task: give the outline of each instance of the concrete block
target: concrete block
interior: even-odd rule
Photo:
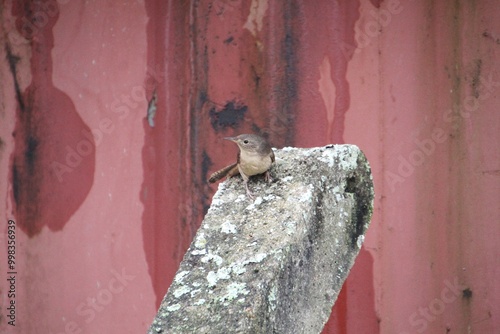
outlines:
[[[271,171],[274,181],[267,184],[262,177],[251,178],[249,185],[256,200],[247,198],[241,177],[234,177],[220,184],[211,206],[190,246],[149,330],[149,334],[166,333],[320,333],[330,315],[332,307],[360,249],[372,215],[374,194],[370,167],[363,153],[355,145],[332,145],[324,147],[306,149],[290,148],[275,150],[276,162]]]

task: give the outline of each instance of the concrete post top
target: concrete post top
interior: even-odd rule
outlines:
[[[328,318],[333,304],[361,246],[372,214],[373,198],[373,184],[369,165],[363,153],[354,145],[330,145],[325,147],[305,149],[291,148],[275,150],[276,163],[270,170],[275,181],[267,184],[262,177],[255,177],[249,181],[256,200],[246,196],[241,178],[235,177],[221,183],[210,208],[185,257],[150,329],[150,333],[258,333],[285,332],[289,333],[320,332]]]

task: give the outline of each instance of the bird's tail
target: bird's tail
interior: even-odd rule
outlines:
[[[208,182],[213,183],[214,183],[223,178],[227,176],[228,178],[238,174],[239,172],[237,165],[237,163],[234,163],[221,169],[215,172],[209,177]]]

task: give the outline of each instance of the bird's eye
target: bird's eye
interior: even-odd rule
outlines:
[[[248,140],[244,140],[243,142],[244,144],[248,144],[250,142]]]

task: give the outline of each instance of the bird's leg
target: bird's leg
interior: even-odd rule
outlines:
[[[253,195],[249,189],[248,185],[249,177],[244,173],[243,173],[240,168],[240,173],[243,179],[244,185],[245,183],[246,192],[248,197],[253,200],[254,199]]]
[[[248,197],[253,200],[254,198],[252,193],[249,189],[248,184],[248,179],[244,181],[246,188],[246,192]]]
[[[265,172],[265,180],[268,184],[269,183],[273,181],[273,178],[272,178],[270,173],[269,170]]]

